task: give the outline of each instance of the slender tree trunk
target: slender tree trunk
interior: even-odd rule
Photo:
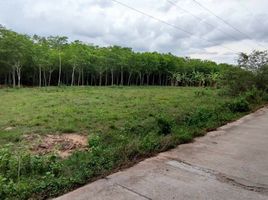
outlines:
[[[44,79],[44,85],[46,88],[47,84],[46,71],[44,69],[43,73]]]
[[[49,75],[48,86],[52,85],[51,84],[51,80],[52,72],[53,71],[49,70]]]
[[[114,71],[112,67],[111,72],[111,84],[113,87],[114,83]]]
[[[128,81],[128,85],[130,85],[131,78],[132,74],[132,72],[129,73]]]
[[[140,85],[142,85],[142,74],[140,72],[139,75]]]
[[[89,76],[87,72],[86,74],[86,85],[90,84],[89,83]],[[84,74],[84,69],[83,72]]]
[[[39,87],[43,86],[42,85],[42,72],[41,65],[39,65]]]
[[[106,69],[105,82],[105,86],[107,86],[108,82],[108,73]]]
[[[161,77],[162,77],[161,73],[159,73],[159,74],[159,84],[161,87],[162,83]]]
[[[122,65],[121,68],[121,80],[120,85],[123,85],[124,78],[123,74],[124,76],[123,67]]]
[[[60,86],[61,82],[61,67],[62,69],[61,62],[61,56],[59,51],[59,69],[58,82],[58,86]]]
[[[103,73],[99,72],[99,86],[103,85],[102,84],[102,74]]]
[[[18,83],[18,88],[22,87],[21,86],[21,68],[19,67],[17,67],[17,71]]]
[[[12,76],[13,84],[13,88],[17,87],[16,86],[16,75],[15,66],[13,66],[12,69]]]
[[[152,86],[153,85],[155,85],[155,74],[153,74]]]
[[[81,85],[84,86],[84,71],[82,67],[81,71],[81,75],[82,79]]]
[[[74,82],[74,78],[75,70],[76,66],[74,65],[72,68],[72,73],[71,86],[73,86]]]
[[[80,86],[81,80],[81,69],[79,69],[78,81],[77,85]]]
[[[21,68],[19,60],[17,63],[16,61],[15,68],[17,73],[18,83],[17,84],[20,89],[21,83]]]

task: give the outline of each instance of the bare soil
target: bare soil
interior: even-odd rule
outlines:
[[[39,155],[43,155],[51,153],[55,153],[59,155],[60,157],[64,158],[69,156],[75,151],[82,151],[87,149],[87,137],[83,135],[72,133],[74,134],[70,134],[50,135],[52,134],[42,136],[34,134],[24,136],[24,141],[25,139],[28,144],[30,144],[30,150],[34,153]]]

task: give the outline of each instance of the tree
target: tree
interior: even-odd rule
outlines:
[[[170,53],[144,52],[135,52],[130,48],[115,46],[101,47],[79,41],[68,42],[67,37],[57,36],[51,36],[47,38],[38,36],[30,37],[26,35],[19,34],[0,26],[0,84],[9,84],[13,82],[14,88],[18,80],[18,85],[20,85],[22,73],[23,75],[22,83],[34,86],[38,85],[43,86],[58,85],[62,84],[71,85],[129,85],[133,84],[140,85],[164,85],[187,86],[211,86],[216,87],[219,77],[228,69],[233,69],[234,66],[223,64],[218,65],[214,62],[206,60],[194,59],[175,56]],[[255,53],[243,57],[245,62],[241,58],[241,66],[256,66],[252,68],[259,68],[266,63],[266,53]]]
[[[63,48],[66,46],[68,38],[64,36],[60,37],[62,36],[51,36],[48,38],[48,42],[49,41],[52,48],[56,49],[58,53],[59,67],[58,84],[59,87],[61,83],[62,66],[62,58]]]
[[[34,43],[33,48],[33,52],[32,56],[34,64],[38,67],[39,73],[39,87],[43,86],[42,85],[42,69],[43,71],[44,79],[44,83],[45,87],[47,85],[46,76],[46,71],[49,67],[50,63],[49,64],[50,59],[49,50],[49,45],[46,39],[47,38],[36,36],[38,35],[34,35],[33,38]],[[49,74],[50,79],[51,79],[51,74],[50,76]],[[49,84],[50,84],[50,80],[49,80]]]
[[[1,49],[3,49],[2,54],[2,56],[6,58],[6,62],[10,67],[11,65],[12,71],[13,87],[17,86],[16,85],[16,74],[17,76],[17,84],[19,88],[21,85],[21,73],[22,67],[26,64],[29,59],[31,59],[32,42],[28,36],[26,35],[18,34],[15,32],[7,30],[1,30]]]
[[[256,71],[262,67],[268,64],[268,51],[258,51],[254,50],[252,53],[248,54],[248,55],[244,53],[240,53],[238,59],[238,65],[243,68],[252,71]]]
[[[216,88],[217,86],[217,84],[220,78],[220,76],[219,72],[216,72],[212,71],[208,76],[208,80],[210,84],[210,86]]]

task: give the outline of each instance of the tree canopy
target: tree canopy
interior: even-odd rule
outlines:
[[[149,85],[200,86],[215,85],[220,71],[225,68],[232,66],[227,64],[219,65],[212,61],[196,59],[191,59],[187,57],[178,57],[169,53],[147,52],[135,52],[130,48],[115,46],[101,47],[79,41],[74,41],[70,42],[67,37],[61,36],[40,37],[36,35],[30,36],[17,33],[0,25],[0,84],[11,85],[20,87],[21,84],[30,86],[69,85]]]

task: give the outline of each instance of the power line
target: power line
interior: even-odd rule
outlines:
[[[241,39],[239,38],[234,36],[228,33],[212,24],[202,20],[204,19],[200,17],[191,13],[191,12],[183,8],[176,3],[172,1],[168,0],[166,0],[168,3],[189,14],[193,17],[199,21],[200,21],[206,24],[211,27],[212,27],[226,35],[230,37],[234,40],[236,41]],[[256,46],[253,46],[251,45],[254,50],[254,48]]]
[[[214,16],[225,24],[227,25],[236,31],[243,35],[252,40],[255,40],[247,34],[241,31],[235,27],[227,21],[221,17],[219,16],[209,9],[202,4],[200,3],[196,0],[191,0],[195,3],[208,12]],[[261,44],[257,43],[260,46],[266,48],[266,47]]]
[[[153,16],[137,9],[126,4],[121,2],[122,1],[114,0],[110,0],[116,3],[121,5],[122,6],[139,13],[150,18],[162,23],[176,29],[181,31],[191,36],[197,37],[198,36],[196,36],[192,33],[186,30],[175,25],[165,21],[159,18]],[[217,44],[215,45],[220,46],[233,52],[238,53],[240,53],[228,47],[221,45],[217,45]],[[201,39],[204,41],[211,43],[212,43],[212,42],[203,38],[199,37]]]
[[[168,3],[180,9],[189,14],[196,19],[200,21],[201,21],[209,26],[214,28],[219,31],[227,35],[233,39],[236,40],[239,39],[235,37],[219,28],[212,24],[205,21],[202,21],[204,20],[200,17],[191,13],[191,12],[185,9],[178,5],[174,2],[169,0],[166,0]]]

